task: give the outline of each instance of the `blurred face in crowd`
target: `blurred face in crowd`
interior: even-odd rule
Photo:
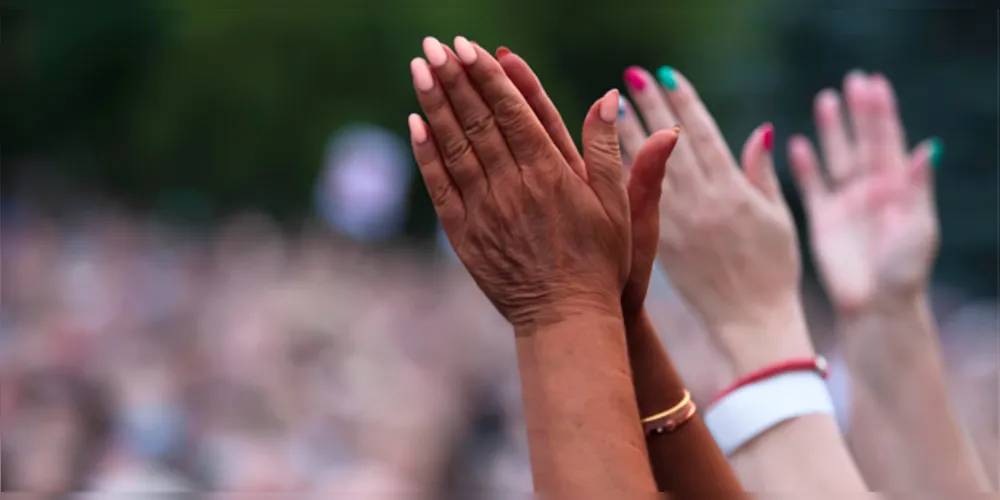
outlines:
[[[87,444],[88,438],[85,417],[76,399],[80,395],[69,381],[58,376],[38,375],[22,382],[11,420],[5,434],[5,447],[9,447],[8,463],[4,465],[10,476],[4,480],[11,482],[18,491],[55,492],[76,490],[76,468],[81,448]]]

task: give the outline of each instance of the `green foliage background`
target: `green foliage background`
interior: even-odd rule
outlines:
[[[940,277],[977,293],[997,293],[997,21],[995,11],[880,8],[889,3],[852,0],[833,11],[814,2],[707,0],[693,4],[516,0],[442,1],[432,4],[398,1],[288,3],[277,0],[245,2],[177,0],[162,8],[125,0],[92,0],[84,7],[74,0],[40,0],[1,11],[2,192],[40,196],[55,186],[71,186],[67,192],[103,192],[143,209],[200,198],[218,215],[234,208],[257,207],[292,220],[308,213],[326,140],[341,126],[364,120],[405,134],[405,115],[416,109],[407,62],[420,53],[420,38],[432,34],[446,41],[461,33],[489,48],[504,44],[531,61],[574,133],[592,101],[620,81],[621,71],[630,64],[677,66],[695,82],[734,148],[763,120],[775,122],[780,143],[795,131],[811,132],[811,99],[823,86],[835,86],[852,67],[885,72],[896,85],[911,142],[932,135],[943,137],[947,151],[938,183],[944,235]],[[420,186],[415,185],[410,230],[415,235],[429,234],[434,218]]]

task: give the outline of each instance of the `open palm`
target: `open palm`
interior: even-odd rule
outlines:
[[[826,164],[833,186],[829,187],[819,172],[818,160],[811,144],[803,137],[794,137],[789,144],[789,159],[807,207],[812,247],[820,275],[836,307],[842,310],[857,310],[869,305],[877,293],[905,294],[920,291],[926,282],[938,242],[938,231],[929,166],[940,151],[936,141],[925,141],[907,156],[903,133],[895,107],[892,88],[884,77],[854,73],[845,79],[845,95],[855,141],[850,141],[841,116],[841,104],[836,92],[828,90],[820,93],[816,101],[816,121]]]

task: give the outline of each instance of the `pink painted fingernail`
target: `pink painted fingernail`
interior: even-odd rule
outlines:
[[[646,81],[640,67],[633,66],[626,69],[624,73],[624,79],[629,87],[637,91],[642,91],[646,85]]]
[[[409,130],[410,128],[411,141],[415,144],[421,144],[425,142],[428,137],[426,129],[420,116],[414,113],[409,115],[408,120]]]
[[[769,123],[765,123],[762,127],[762,142],[764,147],[767,152],[772,152],[774,143],[774,130],[773,125]]]
[[[423,41],[423,49],[428,62],[435,67],[439,67],[443,65],[447,62],[447,55],[441,43],[435,37],[426,37]]]
[[[478,56],[476,49],[465,37],[457,36],[454,41],[454,47],[459,59],[465,64],[468,65],[474,64]]]
[[[603,97],[598,110],[600,118],[607,123],[615,123],[618,113],[618,103],[619,93],[617,89],[613,89],[606,93]]]
[[[426,61],[421,58],[414,58],[411,62],[411,72],[415,88],[420,91],[425,92],[431,90],[434,86],[434,79],[428,66]]]

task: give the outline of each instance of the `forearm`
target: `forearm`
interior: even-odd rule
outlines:
[[[846,348],[846,359],[852,378],[852,414],[848,440],[872,489],[892,491],[989,491],[989,482],[965,431],[954,412],[948,397],[944,368],[936,329],[927,298],[923,295],[904,301],[883,300],[870,311],[856,316],[840,317]]]
[[[749,492],[830,491],[831,497],[842,498],[845,493],[865,493],[867,489],[840,434],[833,415],[821,414],[809,414],[787,420],[771,428],[733,453],[730,459],[741,481]],[[809,340],[802,308],[797,303],[787,306],[786,310],[767,322],[750,325],[737,325],[719,333],[720,338],[741,339],[752,344],[736,343],[729,344],[728,354],[739,376],[794,358],[810,357],[816,355]]]
[[[536,491],[567,491],[603,493],[630,493],[655,491],[655,485],[649,465],[631,378],[621,317],[601,314],[571,318],[538,329],[517,331],[517,349],[521,374],[532,466]]]
[[[719,449],[699,415],[695,414],[690,420],[671,433],[649,436],[646,441],[650,462],[659,490],[672,493],[684,498],[694,497],[701,494],[710,494],[712,498],[743,497],[743,490],[725,457]],[[683,398],[685,386],[657,335],[647,314],[643,311],[626,322],[626,337],[634,387],[640,413],[644,417],[658,413],[672,407]]]

